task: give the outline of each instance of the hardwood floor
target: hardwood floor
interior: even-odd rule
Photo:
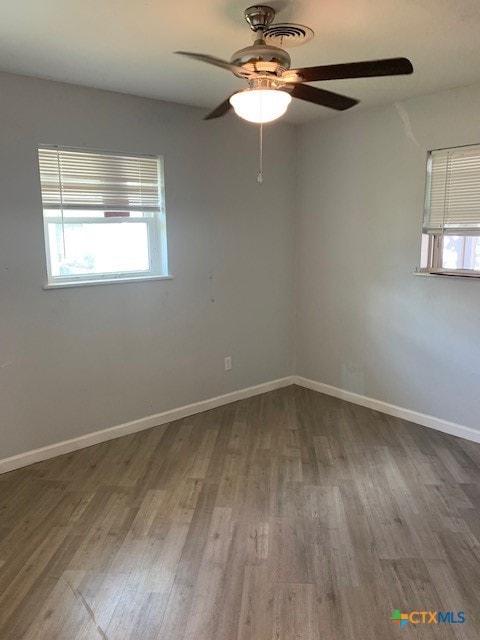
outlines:
[[[0,476],[0,639],[9,640],[386,640],[394,637],[473,640],[480,638],[480,446],[298,387],[289,387],[51,460]],[[402,629],[389,620],[394,611],[465,611],[466,624],[408,624]]]

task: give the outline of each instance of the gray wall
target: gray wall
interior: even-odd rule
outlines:
[[[409,100],[399,104],[341,116],[302,127],[299,136],[298,158],[297,301],[297,344],[296,373],[314,380],[475,428],[480,428],[480,281],[416,276],[412,274],[419,261],[427,149],[480,143],[480,85]]]
[[[233,117],[204,124],[202,110],[7,74],[0,74],[0,458],[293,373],[294,253],[296,249],[296,374],[478,429],[480,421],[480,282],[413,276],[419,257],[426,149],[480,142],[478,110],[480,87],[470,87],[410,100],[400,104],[341,116],[296,128],[281,124],[266,128],[264,185],[256,184],[257,131]],[[54,144],[138,153],[158,153],[165,157],[167,215],[171,281],[127,283],[44,291],[45,274],[41,203],[36,152],[38,144]],[[223,372],[223,357],[233,355],[234,370]]]
[[[293,373],[293,290],[294,128],[283,124],[265,128],[265,183],[257,185],[257,130],[233,117],[209,123],[202,122],[203,110],[7,74],[0,74],[0,458]],[[37,146],[42,143],[165,156],[167,218],[171,281],[124,283],[46,291],[41,199],[37,161]],[[223,357],[233,356],[233,370],[225,373]]]

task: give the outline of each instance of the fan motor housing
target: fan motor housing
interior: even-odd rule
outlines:
[[[270,63],[272,67],[273,72],[288,70],[291,64],[291,60],[289,54],[284,50],[278,47],[262,44],[254,44],[254,45],[244,48],[234,53],[231,59],[231,63],[237,66],[244,66],[249,64],[264,63]],[[275,69],[272,65],[276,65]]]

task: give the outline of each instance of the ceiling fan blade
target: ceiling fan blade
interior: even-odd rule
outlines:
[[[232,107],[230,103],[230,96],[202,119],[207,120],[218,118],[225,115],[229,112]],[[230,94],[233,95],[235,94]]]
[[[356,105],[359,101],[355,99],[335,93],[307,85],[299,84],[285,87],[291,95],[296,98],[333,109],[341,111],[348,109]]]
[[[340,79],[399,75],[404,75],[413,73],[413,64],[406,58],[393,58],[388,59],[358,62],[312,67],[287,71],[284,75],[288,76],[294,73],[300,74],[302,82],[307,82]]]
[[[189,52],[181,51],[177,51],[176,54],[178,54],[189,57],[193,59],[213,65],[230,71],[238,77],[244,78],[250,76],[252,73],[246,70],[241,67],[234,65],[228,62],[210,55]]]

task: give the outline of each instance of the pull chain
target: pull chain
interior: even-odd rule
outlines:
[[[259,172],[257,178],[257,182],[260,184],[264,183],[263,182],[263,123],[260,123],[259,132]]]

